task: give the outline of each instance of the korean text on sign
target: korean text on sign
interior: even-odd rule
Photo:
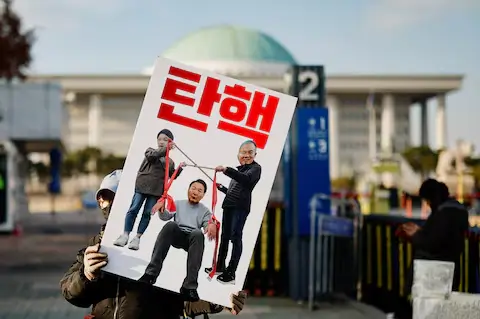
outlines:
[[[200,84],[203,75],[171,66],[161,95],[162,101],[160,105],[157,117],[161,119],[204,132],[208,130],[208,124],[205,120],[211,116],[215,104],[219,105],[218,111],[221,118],[217,125],[218,129],[254,140],[260,150],[266,146],[275,116],[279,101],[278,97],[270,96],[258,91],[252,92],[247,90],[245,86],[238,84],[232,86],[226,85],[223,92],[218,92],[222,80],[207,76],[203,88]],[[189,107],[197,110],[191,118],[175,113],[177,107]],[[196,94],[197,89],[204,89],[198,101],[181,93]]]

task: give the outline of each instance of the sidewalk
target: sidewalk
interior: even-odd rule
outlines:
[[[61,277],[61,272],[51,273],[20,274],[12,275],[0,274],[0,318],[4,319],[37,318],[60,319],[82,319],[89,309],[76,308],[65,301],[60,295],[58,283]],[[386,319],[385,315],[364,305],[355,303],[348,303],[340,305],[323,305],[320,310],[310,312],[304,306],[300,306],[289,300],[281,298],[248,298],[246,307],[238,317],[248,319],[311,319],[315,318],[330,319]],[[226,312],[211,317],[215,318],[237,318]]]
[[[38,318],[61,319],[82,319],[87,310],[74,307],[64,301],[60,294],[58,283],[64,271],[68,268],[79,249],[85,246],[87,239],[97,232],[102,221],[101,216],[95,212],[83,213],[59,213],[54,219],[48,214],[33,214],[30,220],[24,223],[25,232],[21,237],[7,236],[0,236],[0,319]],[[245,318],[308,319],[312,318],[333,319],[341,318],[354,319],[385,319],[386,315],[375,309],[357,302],[349,301],[333,304],[322,304],[315,312],[310,312],[305,305],[299,305],[292,301],[284,298],[252,298],[248,299],[246,308],[239,316]],[[214,317],[234,318],[228,313],[222,313]]]
[[[0,273],[4,273],[8,271],[38,271],[52,269],[64,269],[65,265],[69,265],[75,256],[77,251],[86,245],[89,238],[98,233],[103,219],[99,213],[94,211],[85,211],[87,212],[61,213],[52,216],[48,213],[37,213],[29,215],[29,219],[22,222],[22,233],[20,236],[6,235],[0,235]]]

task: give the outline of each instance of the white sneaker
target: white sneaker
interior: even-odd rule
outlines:
[[[139,248],[140,241],[140,237],[136,236],[135,236],[130,242],[128,246],[129,249],[134,250],[138,250]]]
[[[129,238],[129,236],[125,234],[122,234],[115,240],[113,244],[116,246],[124,247],[127,243]]]

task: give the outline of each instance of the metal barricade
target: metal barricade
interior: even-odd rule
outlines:
[[[410,297],[406,288],[408,281],[407,275],[413,259],[413,245],[408,238],[395,235],[399,226],[407,222],[414,222],[422,227],[425,221],[419,218],[414,219],[401,216],[369,215],[364,217],[363,238],[363,245],[364,257],[362,263],[363,274],[362,297],[361,301],[387,313],[402,309]],[[459,292],[466,293],[480,293],[480,230],[473,226],[465,237],[464,250],[460,258],[457,270],[459,275]]]
[[[317,301],[327,298],[334,298],[336,294],[348,295],[360,300],[361,284],[361,256],[360,252],[361,246],[361,238],[362,216],[358,202],[352,199],[347,199],[343,196],[339,199],[323,194],[316,194],[312,200],[310,207],[310,214],[311,222],[309,252],[309,275],[308,298],[309,309],[313,310]],[[342,217],[318,213],[322,207],[318,207],[318,200],[329,199],[340,207],[339,212]],[[347,210],[347,204],[353,213],[351,218],[344,217]]]

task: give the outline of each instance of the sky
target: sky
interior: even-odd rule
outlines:
[[[32,73],[50,74],[89,73],[136,73],[153,64],[155,58],[179,39],[201,27],[223,24],[229,24],[258,29],[272,36],[290,50],[299,64],[325,64],[327,74],[461,74],[465,76],[462,89],[447,96],[448,140],[450,147],[459,139],[464,139],[475,143],[478,153],[480,145],[480,0],[297,0],[293,1],[247,0],[240,1],[216,0],[144,0],[140,1],[122,0],[14,0],[14,7],[23,18],[26,27],[35,27],[37,38],[33,51],[34,61],[31,69]],[[412,107],[412,141],[419,144],[419,108]],[[435,131],[434,122],[435,100],[429,103],[429,135],[431,146],[435,145]]]

